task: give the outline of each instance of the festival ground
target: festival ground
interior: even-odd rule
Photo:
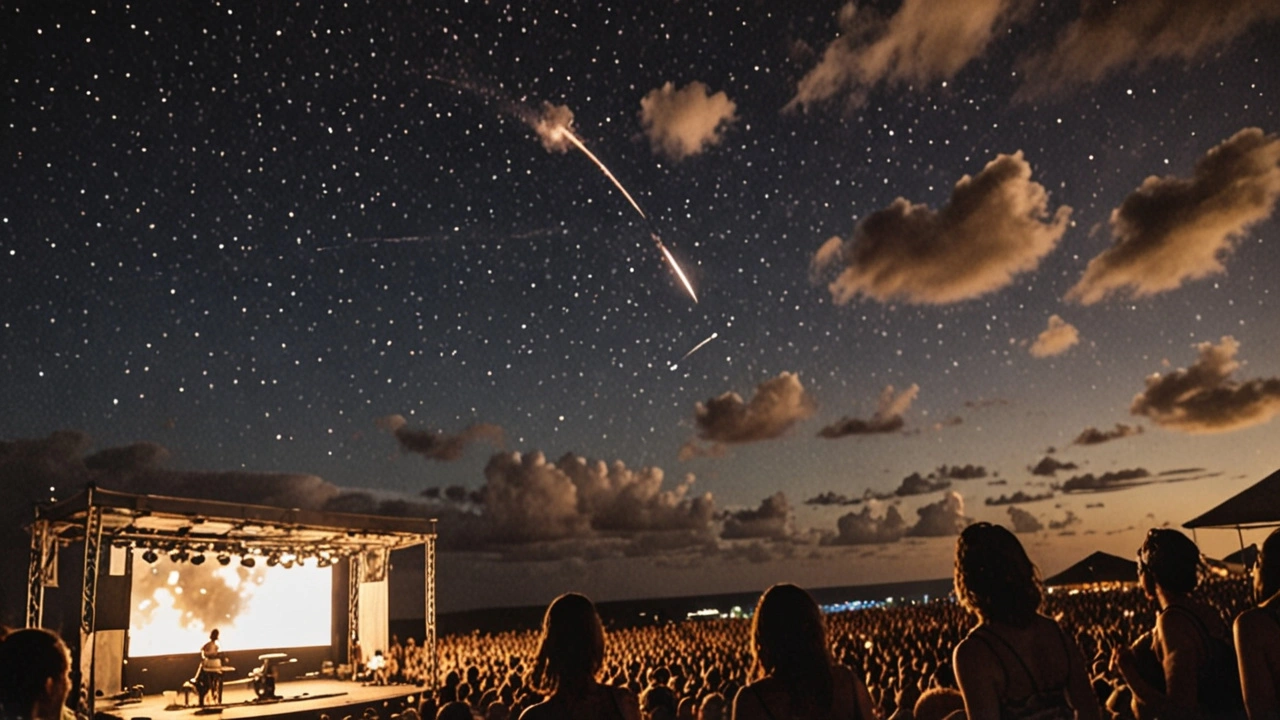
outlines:
[[[215,715],[228,720],[246,720],[269,717],[273,720],[314,720],[324,714],[335,720],[341,720],[346,717],[359,718],[367,707],[375,709],[380,717],[385,718],[407,707],[417,707],[422,688],[412,685],[368,685],[357,682],[321,678],[282,682],[276,686],[277,700],[258,701],[251,685],[228,683],[224,688],[222,704],[200,707],[194,694],[189,695],[189,704],[184,704],[183,692],[177,692],[176,697],[162,693],[144,695],[141,701],[99,704],[98,710],[110,717],[122,720],[194,719],[204,715]]]

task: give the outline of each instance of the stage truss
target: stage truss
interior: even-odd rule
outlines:
[[[437,685],[436,598],[436,520],[430,519],[291,509],[188,498],[132,494],[90,486],[76,496],[54,504],[37,507],[31,530],[26,626],[42,626],[45,586],[55,586],[58,548],[81,544],[84,548],[79,629],[79,713],[94,718],[94,665],[97,589],[103,545],[161,552],[267,558],[312,556],[327,564],[348,560],[348,661],[359,632],[358,596],[361,579],[385,577],[390,551],[424,545],[425,642],[432,686]]]

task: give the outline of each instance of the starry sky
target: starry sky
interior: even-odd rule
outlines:
[[[945,577],[957,531],[973,519],[1009,524],[1047,575],[1099,548],[1129,557],[1148,527],[1183,522],[1279,468],[1276,415],[1280,414],[1280,136],[1280,1],[1130,0],[1119,4],[1001,0],[776,3],[764,2],[90,2],[7,3],[0,18],[3,77],[0,192],[0,472],[24,499],[65,496],[89,480],[125,489],[355,511],[423,514],[441,519],[440,608],[536,604],[572,588],[602,599],[741,591],[784,580],[817,586]],[[1203,531],[1197,537],[1211,555],[1239,547],[1235,532]]]

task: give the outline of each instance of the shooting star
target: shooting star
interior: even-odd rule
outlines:
[[[699,302],[697,295],[688,277],[661,239],[653,222],[630,193],[608,168],[582,141],[572,129],[573,112],[566,106],[543,102],[542,112],[538,113],[526,104],[508,99],[504,94],[466,80],[457,80],[433,74],[427,74],[428,79],[443,83],[459,90],[470,92],[498,105],[502,111],[518,118],[533,129],[546,149],[553,152],[567,152],[570,146],[575,147],[597,166],[645,222],[666,263],[695,304]]]
[[[679,365],[678,363],[683,361],[713,340],[718,339],[718,332],[713,332],[711,335],[696,345],[690,350],[683,355],[677,363],[672,363],[669,370],[674,371],[678,369]]]

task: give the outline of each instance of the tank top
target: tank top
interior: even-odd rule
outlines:
[[[1043,689],[1035,674],[1009,642],[986,626],[977,627],[969,634],[988,646],[997,659],[1006,680],[1010,677],[1009,668],[1006,664],[1004,656],[988,638],[992,638],[1013,657],[1032,688],[1032,693],[1020,698],[1000,698],[1000,716],[1002,720],[1074,720],[1076,714],[1066,699],[1066,692],[1071,656],[1064,633],[1055,623],[1068,669],[1068,677],[1061,678],[1060,682],[1047,684]]]

